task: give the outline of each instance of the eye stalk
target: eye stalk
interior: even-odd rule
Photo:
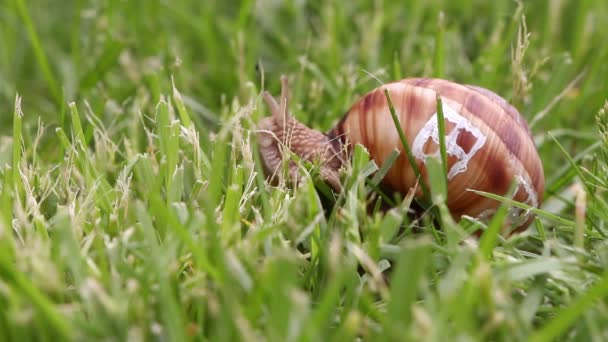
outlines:
[[[320,177],[329,184],[335,191],[341,191],[341,186],[339,176],[339,170],[342,165],[340,142],[316,130],[310,128],[298,121],[288,113],[288,81],[286,76],[281,76],[281,94],[278,102],[270,93],[264,92],[263,97],[271,112],[271,116],[263,119],[258,123],[260,152],[263,161],[266,174],[275,182],[280,173],[284,158],[289,158],[288,150],[302,159],[320,165]],[[289,181],[297,182],[299,166],[292,160],[288,160]]]

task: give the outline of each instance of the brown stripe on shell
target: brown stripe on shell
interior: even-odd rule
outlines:
[[[367,94],[360,103],[358,119],[359,121],[359,128],[361,135],[361,142],[368,150],[372,156],[376,153],[377,138],[376,125],[378,112],[386,107],[384,94],[378,90]]]
[[[526,121],[525,122],[518,111],[502,97],[492,91],[478,86],[470,85],[464,85],[468,88],[480,93],[497,104],[498,105],[517,122],[520,127],[524,127],[529,136],[532,136],[532,134]]]
[[[479,201],[484,201],[484,197],[466,190],[471,189],[495,193],[501,195],[505,195],[509,188],[513,178],[511,170],[510,161],[505,158],[506,149],[499,141],[490,139],[485,147],[469,161],[467,172],[456,175],[449,183],[448,191],[448,205],[455,216],[459,216],[468,209],[467,214],[473,214],[469,211],[476,206]]]
[[[523,140],[520,134],[518,134],[518,130],[513,129],[509,130],[504,130],[504,134],[502,135],[501,139],[508,149],[512,153],[517,156],[521,156],[522,140]]]
[[[504,161],[494,155],[495,156],[489,156],[486,160],[488,166],[487,170],[488,180],[490,184],[490,189],[494,192],[499,194],[503,193],[507,190],[512,178],[507,172],[507,165],[505,165]]]
[[[407,79],[403,80],[404,82],[405,83],[409,83],[406,81],[411,80],[413,81],[409,84],[411,84],[418,87],[426,88],[426,85],[433,81],[433,79],[429,78],[419,78],[415,79]]]
[[[463,106],[468,112],[481,118],[487,123],[503,142],[512,154],[516,156],[520,156],[520,140],[530,140],[529,136],[521,134],[521,130],[514,129],[513,123],[505,119],[505,110],[491,102],[478,92],[469,92],[464,100]]]
[[[351,111],[346,111],[336,125],[326,133],[331,138],[338,138],[343,144],[346,142],[346,138],[344,128],[344,124],[347,119],[348,119],[349,113]]]
[[[368,113],[372,109],[373,105],[372,104],[373,94],[366,95],[360,103],[361,104],[358,117],[359,125],[359,131],[360,129],[362,143],[369,149],[367,150],[373,150],[373,143],[370,139],[368,132],[368,128],[366,124],[366,118],[372,115]]]

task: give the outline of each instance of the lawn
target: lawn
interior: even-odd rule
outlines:
[[[0,340],[110,340],[114,341],[251,340],[293,341],[360,340],[497,341],[608,340],[608,1],[542,1],[272,1],[162,0],[100,1],[1,0],[0,15]],[[502,215],[486,223],[468,217],[456,222],[447,214],[441,187],[432,187],[433,196],[425,204],[405,195],[387,206],[376,191],[375,166],[364,149],[358,149],[342,176],[344,191],[333,194],[313,173],[297,186],[267,183],[258,151],[256,123],[271,113],[262,99],[263,90],[279,94],[281,74],[290,78],[290,111],[300,121],[323,132],[331,129],[358,98],[382,83],[409,77],[436,77],[485,87],[508,99],[528,121],[543,164],[546,181],[545,201],[525,233],[499,237]],[[430,205],[424,214],[410,215],[410,207]]]

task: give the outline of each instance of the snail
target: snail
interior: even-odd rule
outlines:
[[[266,174],[275,180],[283,164],[283,149],[287,148],[301,159],[320,163],[320,175],[336,192],[341,190],[339,171],[348,161],[348,151],[356,144],[362,144],[380,167],[395,148],[402,152],[384,177],[383,185],[394,191],[406,193],[417,185],[418,179],[407,157],[390,112],[385,90],[389,93],[402,129],[424,182],[426,178],[425,164],[427,157],[439,155],[439,135],[437,115],[437,95],[441,98],[445,127],[445,142],[447,158],[447,207],[454,218],[459,219],[465,215],[482,219],[490,217],[500,205],[499,201],[471,191],[472,189],[510,197],[514,200],[535,207],[540,207],[544,190],[544,175],[541,161],[527,123],[520,113],[503,98],[491,91],[477,86],[464,85],[441,79],[423,78],[410,78],[382,85],[363,96],[348,110],[337,124],[325,134],[305,126],[288,113],[288,80],[283,75],[281,94],[278,103],[267,91],[262,95],[272,114],[258,122],[260,152]],[[532,219],[530,211],[511,207],[507,218],[519,230],[528,226]],[[289,178],[297,178],[298,168],[295,162],[289,161]],[[422,196],[419,186],[415,196]]]

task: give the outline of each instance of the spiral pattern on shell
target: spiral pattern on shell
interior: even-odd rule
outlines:
[[[527,123],[517,110],[501,97],[486,89],[474,86],[463,85],[440,79],[416,78],[386,84],[370,92],[353,105],[338,124],[328,134],[329,138],[339,137],[345,145],[360,144],[366,147],[377,164],[382,165],[394,148],[403,151],[384,179],[384,184],[393,190],[405,193],[415,186],[417,179],[405,153],[390,113],[384,89],[388,90],[409,145],[424,179],[426,175],[425,161],[426,157],[439,154],[436,94],[441,96],[445,121],[446,147],[448,158],[448,192],[447,205],[453,216],[459,218],[463,215],[478,217],[491,215],[501,203],[497,201],[474,193],[468,189],[478,190],[511,197],[515,200],[537,208],[541,204],[544,188],[544,177],[542,165]],[[512,222],[517,220],[522,227],[530,222],[531,214],[512,208],[510,214]]]

